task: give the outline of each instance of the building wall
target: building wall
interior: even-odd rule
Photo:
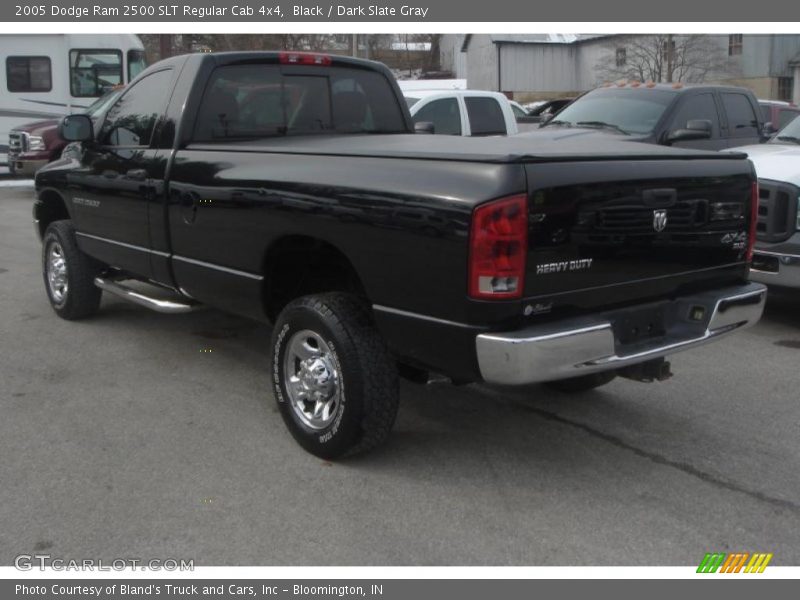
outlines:
[[[612,35],[573,43],[500,43],[500,67],[502,81],[498,81],[498,47],[487,34],[472,34],[466,54],[458,52],[464,39],[463,35],[443,35],[442,43],[442,62],[459,77],[468,79],[468,88],[510,92],[518,99],[523,100],[570,95],[591,89],[603,83],[603,75],[597,72],[597,66],[603,57],[613,53],[618,45],[624,45],[621,36]],[[793,97],[796,103],[800,98],[800,70],[790,66],[791,60],[800,55],[800,35],[743,35],[742,55],[728,56],[729,35],[725,34],[709,36],[726,58],[725,64],[718,72],[709,74],[705,80],[710,83],[726,83],[750,87],[760,98],[778,98],[778,77],[794,77]],[[459,54],[466,64],[456,67]]]
[[[547,92],[571,92],[579,88],[575,66],[577,49],[573,44],[527,44],[503,43],[499,45],[500,57],[500,91],[513,93],[533,91],[542,91],[543,86]]]
[[[461,34],[445,34],[440,39],[440,66],[442,71],[449,71],[458,79],[467,79],[467,58],[466,53],[461,51],[465,35]]]
[[[617,44],[614,40],[615,36],[609,36],[582,42],[579,43],[579,50],[576,59],[576,70],[578,79],[579,89],[585,91],[601,85],[605,82],[606,78],[597,72],[597,64],[607,55],[612,52],[615,52]]]
[[[800,105],[800,63],[794,67],[793,76],[794,80],[793,95],[792,101],[796,104]]]
[[[488,35],[473,34],[466,53],[468,89],[498,91],[497,54],[497,48]]]

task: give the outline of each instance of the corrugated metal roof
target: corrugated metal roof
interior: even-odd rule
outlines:
[[[561,33],[557,34],[494,34],[490,35],[492,42],[497,43],[546,44],[571,44],[580,41],[602,37],[606,37],[610,34],[584,34]]]
[[[491,34],[488,36],[493,43],[539,44],[570,44],[605,37],[612,37],[620,34],[576,34],[567,33],[563,34]],[[463,38],[460,50],[465,53],[474,34],[465,34]]]

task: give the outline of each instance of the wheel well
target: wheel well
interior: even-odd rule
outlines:
[[[350,261],[342,252],[332,245],[319,239],[306,236],[288,236],[275,243],[269,250],[264,262],[265,283],[264,288],[264,304],[268,317],[273,321],[286,304],[298,297],[310,294],[334,291],[344,291],[366,298],[366,293],[355,269]]]
[[[70,216],[67,210],[65,202],[61,195],[54,191],[46,190],[39,195],[39,200],[36,206],[36,218],[38,221],[39,233],[42,238],[46,230],[50,223],[58,220],[69,219]]]

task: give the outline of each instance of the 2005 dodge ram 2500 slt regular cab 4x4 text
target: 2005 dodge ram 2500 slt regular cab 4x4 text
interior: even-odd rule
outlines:
[[[388,437],[398,406],[398,374],[418,379],[433,371],[456,381],[516,385],[544,382],[568,392],[594,388],[619,375],[644,382],[668,377],[666,355],[712,341],[756,323],[764,307],[765,286],[747,282],[753,232],[756,185],[752,166],[743,155],[701,152],[616,141],[539,143],[529,138],[458,138],[417,134],[395,80],[382,64],[355,59],[296,53],[224,53],[172,57],[142,72],[98,122],[77,114],[64,118],[61,134],[73,143],[64,157],[37,172],[34,218],[43,241],[44,280],[50,303],[61,318],[78,319],[97,311],[103,290],[164,312],[186,312],[201,303],[274,324],[269,372],[280,411],[294,438],[311,453],[330,458],[371,448]]]

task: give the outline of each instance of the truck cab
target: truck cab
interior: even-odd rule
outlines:
[[[508,99],[502,93],[467,90],[452,90],[448,91],[405,91],[404,96],[415,124],[426,123],[432,125],[432,133],[440,135],[473,136],[500,136],[516,135],[518,131],[517,120]]]
[[[765,124],[761,108],[753,93],[745,88],[719,85],[663,84],[633,82],[606,85],[586,93],[557,113],[532,135],[547,135],[552,138],[598,135],[613,135],[623,140],[691,149],[716,150],[762,142],[766,140]]]
[[[757,230],[757,239],[750,276],[751,280],[779,287],[800,289],[800,119],[793,119],[766,144],[741,147],[732,150],[746,153],[755,166],[759,184],[759,200]]]

